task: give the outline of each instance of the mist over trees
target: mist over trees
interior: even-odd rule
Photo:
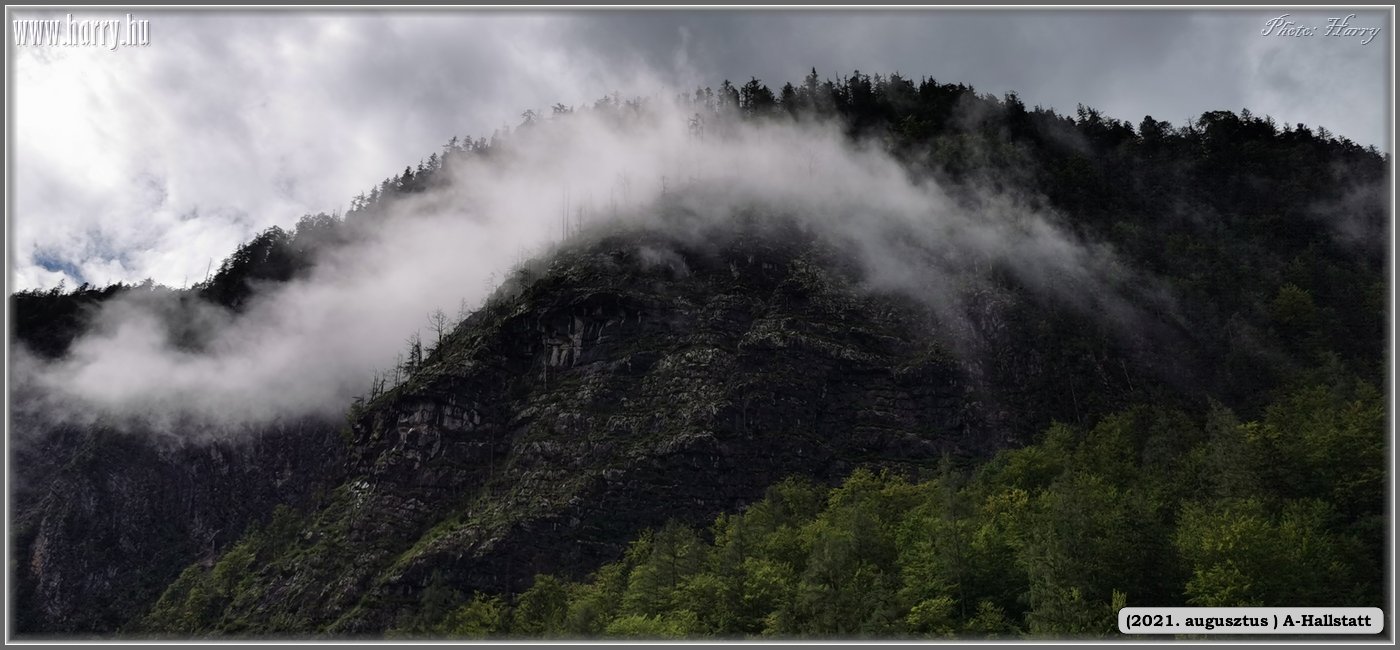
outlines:
[[[1136,126],[1081,105],[1073,117],[1025,104],[1014,92],[998,99],[965,85],[858,72],[832,80],[812,71],[799,84],[785,83],[775,93],[758,79],[681,93],[675,99],[694,143],[734,137],[738,125],[789,122],[836,123],[853,140],[891,152],[913,178],[931,178],[973,212],[983,207],[988,192],[1015,192],[1064,216],[1056,226],[1088,241],[1105,242],[1141,276],[1161,279],[1172,295],[1175,320],[1189,324],[1194,342],[1222,369],[1210,390],[1236,406],[1256,396],[1259,389],[1329,353],[1374,378],[1381,369],[1375,351],[1383,348],[1385,246],[1377,244],[1387,228],[1383,190],[1388,156],[1313,126],[1277,123],[1249,112],[1214,111],[1179,125],[1147,116]],[[456,177],[473,163],[510,167],[513,143],[527,132],[589,116],[623,128],[655,122],[665,100],[610,95],[588,106],[555,105],[548,114],[526,110],[518,124],[481,137],[451,137],[440,150],[353,198],[347,213],[307,215],[289,231],[276,226],[259,234],[220,263],[210,277],[185,290],[164,290],[183,304],[207,303],[236,315],[265,290],[308,275],[328,253],[395,225],[397,206],[455,185],[445,200],[460,202],[474,191]],[[83,286],[71,293],[33,290],[18,293],[17,338],[44,357],[59,358],[98,305],[133,288],[116,285],[102,290]],[[673,192],[688,179],[618,177],[606,196],[581,197],[561,189],[561,231],[566,235],[611,217],[645,179]],[[165,309],[173,320],[188,319],[192,307]],[[424,309],[451,307],[455,298]],[[784,162],[801,166],[801,155]],[[400,353],[412,358],[411,344]],[[801,176],[801,168],[781,172]]]

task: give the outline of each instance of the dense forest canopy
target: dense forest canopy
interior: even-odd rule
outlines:
[[[1115,414],[1085,429],[1056,424],[1035,444],[1001,454],[971,474],[945,464],[923,481],[859,470],[834,489],[795,478],[773,487],[764,500],[699,530],[672,523],[638,537],[622,559],[577,582],[544,573],[515,598],[461,593],[436,574],[414,609],[389,634],[407,637],[525,636],[550,638],[833,637],[1091,638],[1117,635],[1117,610],[1125,605],[1218,607],[1317,606],[1384,602],[1385,492],[1384,397],[1374,387],[1341,383],[1303,388],[1270,407],[1263,421],[1243,423],[1218,405],[1202,417],[1146,406]],[[230,559],[255,563],[290,542],[275,524],[248,537]],[[191,571],[155,610],[162,615],[179,599],[237,597]]]

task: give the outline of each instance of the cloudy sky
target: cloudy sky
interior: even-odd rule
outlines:
[[[131,16],[149,21],[148,47],[9,46],[9,261],[11,289],[153,279],[176,287],[197,281],[240,243],[271,225],[291,226],[301,214],[344,209],[352,196],[435,151],[453,135],[486,135],[502,125],[518,123],[523,109],[590,102],[607,93],[654,94],[757,77],[775,88],[815,67],[822,76],[898,71],[908,77],[967,83],[984,93],[1017,92],[1025,102],[1072,114],[1079,102],[1135,124],[1146,115],[1180,124],[1207,110],[1246,108],[1284,122],[1318,125],[1361,143],[1390,151],[1391,15],[1373,11],[867,11],[658,11],[180,12],[144,10]],[[1378,36],[1326,36],[1328,20],[1349,15],[1352,28],[1382,28]],[[1303,35],[1264,34],[1267,21],[1286,13]],[[68,18],[61,13],[10,12],[10,19]],[[75,12],[77,21],[126,16]]]

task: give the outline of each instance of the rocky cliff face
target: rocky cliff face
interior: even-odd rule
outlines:
[[[317,507],[304,509],[295,536],[248,545],[254,558],[237,585],[214,588],[207,583],[220,569],[194,566],[132,630],[158,632],[371,635],[387,630],[418,605],[421,592],[434,574],[462,593],[518,593],[541,571],[579,576],[619,556],[628,538],[673,518],[693,525],[745,506],[786,475],[836,481],[861,464],[918,472],[945,457],[979,457],[1027,436],[1051,417],[1076,415],[1067,382],[1048,352],[1038,349],[1012,294],[983,296],[976,357],[953,355],[933,321],[910,301],[858,291],[834,253],[793,233],[790,238],[738,238],[697,247],[654,235],[610,238],[560,254],[547,269],[522,272],[517,293],[500,298],[448,337],[407,383],[355,409],[344,481]],[[212,589],[220,595],[215,609],[193,603]],[[1018,401],[1033,393],[1045,402]]]
[[[343,468],[344,446],[334,425],[306,422],[214,442],[183,441],[142,431],[120,431],[101,426],[49,428],[35,440],[13,441],[11,560],[13,619],[15,634],[70,636],[112,632],[153,601],[186,564],[212,561],[253,522],[264,518],[277,503],[306,504],[316,491],[336,482],[331,477]]]
[[[443,572],[459,590],[494,593],[522,591],[536,572],[581,572],[618,556],[622,544],[639,530],[674,517],[694,524],[749,503],[790,473],[840,478],[861,462],[935,461],[943,453],[976,454],[998,445],[971,411],[958,371],[931,340],[919,340],[910,329],[912,314],[880,313],[872,306],[826,286],[810,260],[776,253],[699,257],[632,246],[594,251],[529,290],[533,294],[496,324],[496,336],[474,342],[469,353],[439,361],[432,378],[362,418],[356,426],[354,499],[371,512],[394,513],[399,531],[423,530],[441,519],[438,504],[456,504],[457,516],[426,531],[376,573],[363,602],[330,631],[372,632],[391,625],[399,601],[413,598],[433,570]],[[383,535],[386,516],[371,515],[352,524],[352,534]]]

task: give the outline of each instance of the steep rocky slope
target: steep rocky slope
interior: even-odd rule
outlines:
[[[1007,286],[982,296],[975,320],[979,350],[970,357],[950,352],[951,337],[914,301],[863,291],[836,253],[796,230],[758,234],[717,235],[702,246],[649,232],[605,237],[560,253],[547,268],[521,270],[509,290],[451,334],[408,382],[355,409],[345,480],[320,508],[305,510],[293,525],[299,535],[252,536],[218,566],[190,566],[148,615],[128,629],[136,633],[378,634],[416,607],[424,587],[435,578],[465,592],[516,594],[540,571],[580,575],[617,556],[638,530],[676,519],[693,525],[745,506],[786,475],[837,481],[862,464],[918,472],[945,457],[971,459],[1025,438],[1052,417],[1073,418],[1085,408],[1066,393],[1090,375],[1068,378],[1053,346],[1039,345],[1074,320],[1068,314],[1029,316],[1034,303]],[[1129,355],[1101,334],[1082,334],[1081,362],[1114,368]],[[217,583],[239,561],[236,584]]]

